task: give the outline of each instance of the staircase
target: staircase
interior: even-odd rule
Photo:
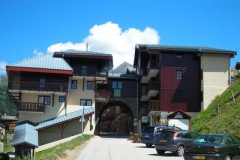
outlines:
[[[14,103],[18,108],[20,104],[21,94],[20,92],[10,92],[12,93],[8,92],[9,97],[10,101]]]

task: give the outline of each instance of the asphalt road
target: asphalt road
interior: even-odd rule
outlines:
[[[146,148],[145,144],[139,143],[133,143],[132,141],[128,140],[128,137],[124,136],[117,136],[111,135],[113,136],[96,136],[90,140],[84,148],[80,151],[78,155],[74,160],[160,160],[158,159],[165,160],[183,160],[183,157],[178,157],[173,154],[174,153],[168,152],[167,152],[163,155],[158,155],[154,147],[150,148]]]

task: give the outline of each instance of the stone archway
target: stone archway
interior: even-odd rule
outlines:
[[[134,107],[128,105],[124,102],[119,100],[113,100],[105,104],[102,104],[102,106],[98,105],[96,109],[96,113],[95,113],[97,121],[95,130],[95,134],[99,135],[101,130],[102,131],[103,131],[105,126],[106,131],[113,132],[126,132],[128,135],[128,133],[133,131],[134,112],[133,111],[135,110],[131,109]],[[109,111],[109,109],[111,113],[108,115],[115,114],[115,118],[114,116],[109,116],[103,117],[108,114]]]

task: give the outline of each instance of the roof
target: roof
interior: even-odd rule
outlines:
[[[178,110],[172,113],[167,116],[168,119],[191,119],[191,116],[187,114],[181,110]]]
[[[36,147],[38,147],[38,132],[33,125],[26,123],[25,124],[21,124],[16,126],[15,128],[13,141],[12,144],[14,146],[21,144],[26,144]]]
[[[108,56],[112,57],[112,55],[110,54],[100,52],[90,51],[86,51],[74,50],[71,49],[67,50],[54,52],[54,55],[58,55],[56,54],[60,55],[59,54],[64,56],[69,55],[79,55],[94,56],[100,56],[105,57],[103,56]]]
[[[220,53],[233,54],[233,56],[237,54],[237,52],[235,51],[223,49],[217,48],[208,47],[196,46],[188,46],[172,45],[167,45],[151,44],[138,44],[137,43],[136,48],[141,49],[139,48],[154,49],[163,50],[186,51],[205,52],[203,53]]]
[[[73,70],[66,61],[62,58],[55,58],[52,53],[47,53],[49,54],[45,54],[31,58],[26,59],[22,61],[12,64],[6,66],[8,71],[9,70],[12,70],[7,68],[24,68],[41,69],[58,70],[70,71],[72,72]]]
[[[83,114],[83,109],[73,112],[60,116],[54,118],[38,123],[35,125],[35,129],[40,130],[51,127],[52,126],[54,126],[65,122],[70,121],[77,119],[79,119]],[[85,108],[84,109],[84,115],[90,115],[94,113],[94,108],[92,107],[87,107]]]

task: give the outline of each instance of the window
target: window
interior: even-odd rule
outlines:
[[[65,97],[63,96],[59,96],[59,102],[65,102]]]
[[[77,81],[76,80],[72,80],[71,85],[71,89],[77,89]]]
[[[117,88],[117,83],[118,82],[114,81],[112,83],[112,88]]]
[[[182,54],[176,54],[176,58],[179,59],[183,58],[182,57]]]
[[[142,115],[145,116],[147,115],[147,110],[144,106],[144,108],[142,108]]]
[[[87,74],[87,66],[82,66],[82,74]]]
[[[122,88],[122,82],[118,82],[118,88]]]
[[[40,103],[44,103],[46,105],[50,105],[50,96],[39,96],[38,99],[39,104]]]
[[[92,106],[92,100],[88,99],[80,99],[80,106]]]
[[[121,81],[117,82],[118,81],[113,81],[112,83],[112,87],[114,90],[114,97],[121,97],[121,90],[123,86],[123,85]]]
[[[183,79],[182,78],[183,71],[181,70],[177,70],[176,73],[176,79],[181,80],[179,79]]]
[[[40,78],[40,87],[39,85],[40,89],[46,88],[45,87],[45,78]]]
[[[91,81],[87,81],[87,90],[92,90],[92,82]]]
[[[144,86],[146,85],[142,86],[142,95],[146,95],[147,93],[146,86]]]

